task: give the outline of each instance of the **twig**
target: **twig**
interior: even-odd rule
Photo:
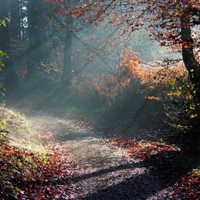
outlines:
[[[9,131],[5,130],[0,130],[0,133],[2,135],[1,133],[3,132],[4,133],[9,133]]]
[[[3,137],[13,141],[17,141],[9,137],[2,134],[3,133],[7,133],[8,135],[9,131],[5,130],[0,130],[0,136],[4,136]]]

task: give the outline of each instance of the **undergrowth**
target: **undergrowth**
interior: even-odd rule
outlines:
[[[61,181],[66,184],[74,172],[73,170],[72,173],[69,169],[76,167],[72,161],[68,158],[65,158],[65,163],[60,162],[62,161],[60,154],[62,151],[49,153],[45,156],[37,153],[11,145],[4,141],[0,140],[0,199],[8,200],[15,199],[51,199],[58,195],[58,191],[57,180]],[[67,190],[70,197],[70,190]],[[62,157],[66,154],[68,153],[64,153]]]
[[[54,138],[43,132],[36,133],[34,129],[32,129],[25,117],[9,109],[1,108],[1,122],[5,126],[1,126],[0,139],[0,199],[4,200],[19,199],[51,199],[56,196],[59,188],[57,185],[58,180],[63,183],[67,183],[69,179],[76,171],[70,169],[75,169],[76,165],[68,155],[66,145],[59,142],[59,147],[55,149],[54,147],[55,143]],[[42,138],[52,142],[47,143],[42,146]],[[65,190],[69,197],[70,196],[71,190]],[[39,133],[41,140],[37,138]],[[9,128],[9,132],[5,130]],[[63,192],[59,194],[63,196]],[[66,188],[70,187],[66,185]]]
[[[39,177],[38,176],[39,172],[37,168],[42,166],[47,162],[42,155],[31,153],[33,152],[11,145],[4,141],[0,140],[0,193],[0,197],[3,199],[9,199],[16,198],[17,200],[16,193],[19,192],[19,185],[22,186],[30,182],[37,182],[37,180],[41,178]]]
[[[31,126],[29,122],[25,117],[24,115],[19,113],[15,111],[4,107],[0,107],[0,119],[1,129],[6,130],[10,133],[8,135],[11,146],[12,145],[13,145],[25,148],[35,152],[41,153],[45,153],[46,152],[44,146],[43,148],[42,142],[39,138],[37,134]]]

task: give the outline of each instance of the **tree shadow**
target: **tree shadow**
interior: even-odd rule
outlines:
[[[164,152],[150,157],[141,162],[129,164],[120,165],[118,166],[100,170],[99,171],[73,178],[72,181],[77,182],[92,178],[106,174],[110,172],[115,172],[119,170],[122,170],[147,167],[148,172],[144,174],[140,174],[126,179],[119,183],[93,193],[91,193],[82,199],[92,200],[113,199],[113,200],[120,199],[146,199],[154,195],[160,191],[164,189],[174,185],[178,181],[186,174],[199,164],[197,163],[189,164],[181,152],[173,151],[175,152]]]
[[[77,141],[85,139],[89,138],[88,137],[88,133],[78,132],[65,132],[65,134],[61,135],[60,136],[58,131],[57,136],[57,140],[60,142],[64,142],[76,140]]]

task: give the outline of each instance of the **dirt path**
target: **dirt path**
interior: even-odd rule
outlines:
[[[112,166],[116,164],[114,163],[121,164],[127,162],[125,157],[123,156],[121,152],[115,149],[110,145],[106,143],[100,136],[91,131],[81,127],[71,120],[61,119],[55,116],[46,113],[34,112],[30,113],[25,111],[25,116],[31,121],[38,124],[40,126],[50,134],[54,133],[58,141],[63,142],[67,142],[70,152],[82,167],[86,169],[89,168],[90,172],[93,171],[104,168],[106,166]]]
[[[110,144],[105,142],[100,132],[98,134],[88,128],[78,125],[76,121],[66,119],[62,119],[50,113],[21,110],[30,121],[32,123],[37,124],[38,129],[45,131],[49,134],[54,134],[57,139],[57,146],[61,142],[65,142],[70,152],[69,152],[77,162],[83,173],[72,180],[73,187],[77,189],[74,192],[74,197],[69,199],[105,200],[118,199],[128,199],[132,200],[139,199],[168,199],[171,195],[171,193],[169,185],[164,184],[157,173],[156,169],[151,166],[146,166],[144,162],[140,162],[135,160],[129,160],[125,154],[125,151],[115,148]],[[79,191],[79,195],[75,194]]]

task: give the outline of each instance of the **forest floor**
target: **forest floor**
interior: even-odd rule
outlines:
[[[53,180],[39,183],[29,183],[28,187],[24,185],[22,187],[18,186],[17,198],[22,199],[82,199],[101,200],[144,199],[200,199],[200,171],[194,164],[199,164],[195,156],[187,156],[182,153],[178,147],[173,146],[157,141],[151,142],[138,140],[134,138],[125,140],[121,137],[113,137],[113,135],[103,130],[97,129],[90,123],[59,117],[49,112],[21,110],[25,115],[40,138],[43,142],[49,154],[57,157],[53,160],[59,164],[59,170],[64,172],[59,172],[59,176],[55,176]],[[51,169],[51,173],[57,174],[58,173],[55,169]],[[66,167],[68,177],[66,179]],[[30,184],[35,185],[30,188]]]

